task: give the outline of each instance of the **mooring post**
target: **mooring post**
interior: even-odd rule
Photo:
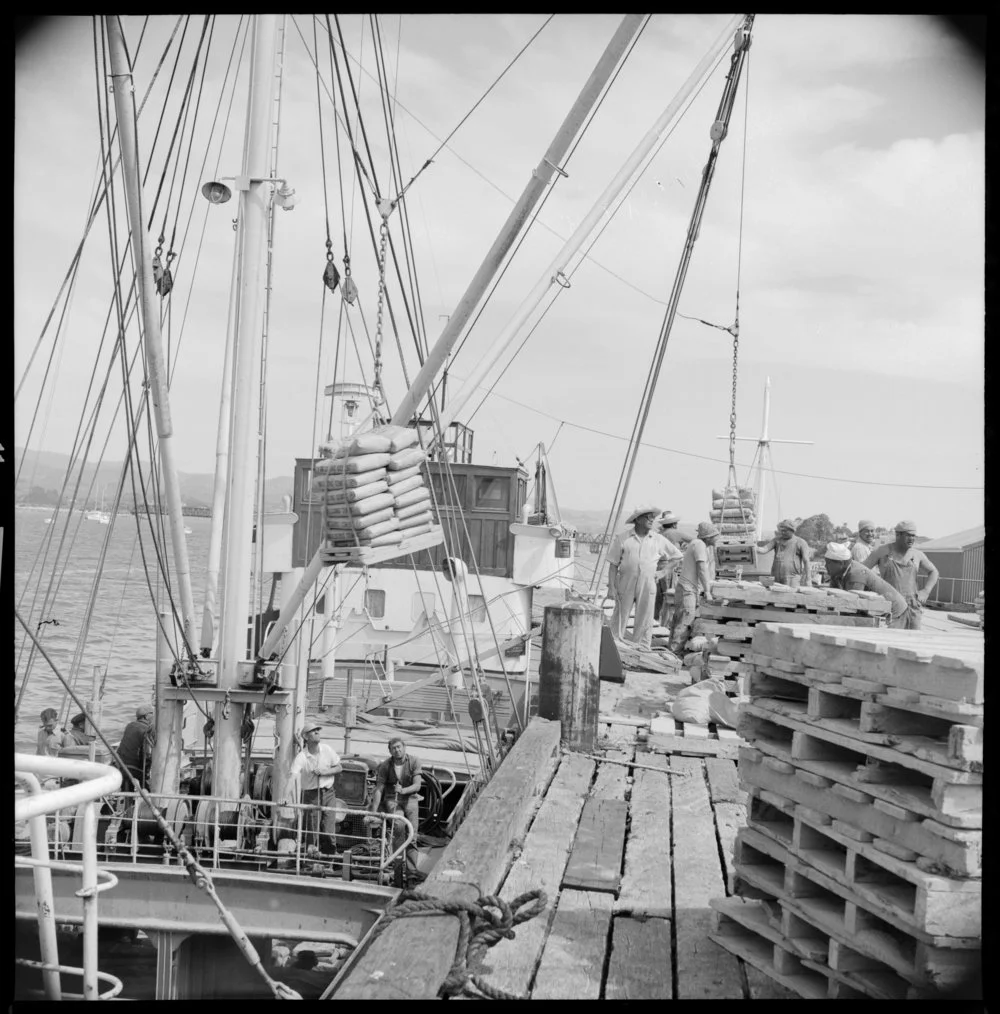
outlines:
[[[590,753],[596,746],[600,691],[599,670],[602,610],[588,603],[576,601],[545,607],[541,660],[539,668],[539,717],[561,721],[561,745],[575,751]]]

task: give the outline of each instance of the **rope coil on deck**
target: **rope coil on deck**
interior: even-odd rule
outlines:
[[[487,949],[501,940],[514,938],[513,927],[534,917],[545,910],[548,898],[544,890],[538,889],[520,894],[509,903],[493,895],[480,897],[476,902],[446,901],[416,890],[403,891],[385,914],[372,939],[376,939],[394,919],[439,913],[459,916],[460,925],[455,960],[438,992],[440,998],[463,995],[509,1000],[526,998],[490,985],[478,973]]]

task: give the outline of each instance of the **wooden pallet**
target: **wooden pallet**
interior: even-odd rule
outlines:
[[[874,847],[870,833],[813,808],[803,806],[777,793],[756,789],[751,792],[747,823],[754,830],[774,839],[799,859],[853,890],[858,903],[876,912],[875,906],[888,905],[899,914],[901,920],[928,937],[951,938],[977,938],[981,936],[982,880],[951,878],[925,872],[913,862],[903,860]]]
[[[823,762],[800,761],[793,765],[760,749],[758,744],[740,749],[739,776],[743,787],[774,792],[808,808],[819,811],[871,834],[873,848],[914,861],[924,871],[959,877],[980,877],[982,873],[982,831],[975,828],[954,828],[935,819],[936,812],[910,791],[858,782],[852,766]]]
[[[874,616],[883,616],[889,613],[891,608],[888,601],[875,593],[864,591],[849,591],[827,587],[804,586],[797,589],[774,583],[769,589],[755,583],[718,581],[711,586],[713,596],[727,604],[738,603],[748,606],[787,607],[812,611],[838,613],[862,613]]]
[[[650,731],[645,744],[647,750],[655,753],[697,757],[719,757],[737,760],[739,746],[743,742],[736,731],[713,723],[703,726],[690,723],[684,723],[668,718],[660,720],[668,730],[670,721],[673,721],[673,731]]]

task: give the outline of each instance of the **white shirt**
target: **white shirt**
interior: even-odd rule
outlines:
[[[294,776],[301,773],[301,789],[306,790],[313,790],[319,788],[332,788],[335,780],[335,775],[321,775],[317,774],[318,769],[334,767],[340,763],[340,758],[334,749],[321,741],[317,753],[311,753],[306,747],[295,756],[290,767],[290,774]]]

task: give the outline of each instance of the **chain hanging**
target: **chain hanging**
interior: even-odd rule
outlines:
[[[379,232],[379,254],[378,263],[379,277],[375,345],[375,353],[373,386],[380,403],[384,403],[385,399],[381,376],[382,370],[383,316],[386,291],[385,276],[388,235],[388,219],[394,208],[394,204],[387,200],[382,200],[377,204],[382,219]]]
[[[167,296],[173,287],[173,282],[170,264],[176,255],[172,251],[168,253],[166,267],[162,263],[163,245],[165,238],[161,230],[152,262],[155,287],[161,297]]]
[[[730,331],[733,337],[733,357],[729,447],[729,480],[734,489],[737,485],[735,459],[736,451],[736,430],[737,418],[736,414],[738,371],[739,334],[738,300],[737,302],[735,322]]]

